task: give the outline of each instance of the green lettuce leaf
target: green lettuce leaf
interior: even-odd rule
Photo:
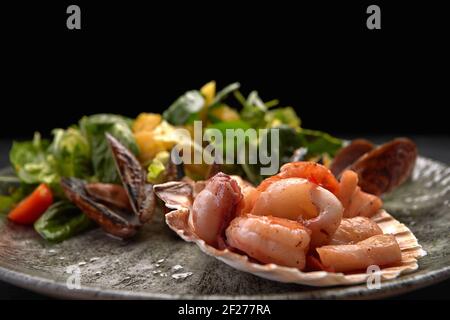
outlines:
[[[19,179],[26,184],[32,184],[45,183],[51,186],[54,186],[59,183],[60,176],[57,171],[57,167],[55,157],[50,153],[48,151],[49,141],[41,139],[40,133],[35,133],[34,137],[32,141],[18,142],[14,141],[10,153],[10,161],[14,168]]]
[[[200,91],[196,90],[192,90],[187,92],[178,98],[168,109],[163,112],[163,118],[168,122],[174,125],[182,125],[186,124],[191,123],[195,120],[199,119],[200,112],[204,106],[205,100]]]
[[[137,155],[139,152],[134,136],[131,130],[129,119],[123,117],[118,115],[110,114],[97,114],[91,116],[83,117],[80,121],[80,127],[81,131],[89,143],[92,161],[92,165],[96,178],[100,181],[106,183],[119,183],[119,177],[112,154],[107,142],[105,134],[109,133],[117,139],[134,154]]]
[[[87,178],[92,175],[90,148],[87,139],[81,134],[80,130],[73,128],[66,129],[68,130],[58,129],[53,130],[54,138],[49,150],[55,157],[58,170],[60,176],[69,177]]]

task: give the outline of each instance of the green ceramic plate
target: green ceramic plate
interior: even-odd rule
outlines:
[[[70,298],[166,298],[175,299],[179,298],[258,299],[375,298],[396,295],[432,284],[450,277],[450,250],[449,246],[450,214],[450,168],[438,162],[424,158],[419,158],[411,180],[385,198],[385,208],[413,231],[428,254],[419,261],[420,268],[416,272],[402,276],[392,281],[382,283],[381,288],[370,290],[364,285],[345,287],[318,288],[273,282],[236,270],[202,253],[195,245],[184,242],[166,227],[160,214],[140,232],[139,236],[130,242],[122,242],[107,236],[101,230],[94,230],[57,245],[46,243],[32,229],[14,225],[0,217],[0,279],[31,290],[52,296]],[[75,275],[67,272],[69,266],[78,266],[80,273],[80,289],[68,289],[67,282],[74,284]]]

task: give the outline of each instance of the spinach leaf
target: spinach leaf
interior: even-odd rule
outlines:
[[[187,92],[178,98],[168,109],[163,112],[163,118],[170,123],[174,125],[183,125],[189,123],[191,123],[195,120],[199,119],[199,115],[205,104],[205,100],[200,91],[194,90]]]
[[[119,177],[112,154],[106,139],[105,133],[109,133],[116,138],[134,154],[138,155],[138,147],[130,127],[130,122],[125,118],[117,115],[109,114],[97,114],[87,117],[83,117],[80,121],[80,127],[81,131],[89,143],[91,152],[92,164],[95,176],[99,181],[107,183],[115,183],[119,182]]]
[[[320,131],[305,129],[300,129],[298,136],[301,142],[302,146],[307,148],[308,152],[306,157],[311,157],[319,155],[326,153],[333,158],[336,153],[343,145],[343,141],[328,134]]]
[[[34,227],[37,232],[45,239],[52,242],[60,242],[93,227],[95,225],[92,220],[91,220],[75,206],[69,202],[65,201],[59,201],[50,206],[44,214],[35,222]]]

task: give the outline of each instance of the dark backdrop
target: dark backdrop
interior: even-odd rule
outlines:
[[[141,112],[160,112],[185,90],[195,88],[212,79],[217,80],[219,87],[234,81],[241,81],[244,93],[256,88],[264,99],[279,98],[283,104],[295,106],[305,126],[340,133],[449,133],[448,121],[442,110],[448,107],[448,49],[445,43],[448,36],[444,27],[443,8],[396,1],[396,5],[375,1],[382,8],[382,30],[370,31],[365,26],[367,3],[348,4],[344,1],[328,3],[302,4],[280,1],[270,3],[229,1],[223,2],[197,1],[181,4],[174,2],[154,3],[147,5],[124,3],[72,1],[82,7],[82,31],[68,31],[65,26],[67,3],[40,4],[17,4],[3,10],[7,29],[3,28],[2,113],[0,138],[30,137],[35,129],[48,133],[51,128],[69,126],[85,114],[112,112],[133,116]]]

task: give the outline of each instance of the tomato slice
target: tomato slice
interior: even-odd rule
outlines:
[[[51,189],[45,184],[40,184],[29,196],[24,199],[8,214],[8,218],[12,221],[16,223],[28,225],[33,224],[48,208],[53,202],[53,195]]]

